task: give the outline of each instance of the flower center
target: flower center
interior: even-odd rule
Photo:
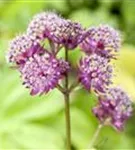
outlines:
[[[103,42],[99,41],[97,44],[97,48],[104,50],[102,49],[104,49],[104,45]]]

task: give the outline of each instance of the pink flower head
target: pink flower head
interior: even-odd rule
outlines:
[[[112,73],[112,66],[108,63],[108,59],[106,59],[103,57],[96,55],[98,54],[92,54],[94,55],[87,56],[81,59],[79,66],[79,79],[82,84],[83,84],[86,89],[90,91],[92,89],[96,92],[105,92],[108,88],[108,87],[112,82],[111,83]]]
[[[40,42],[40,41],[45,39],[46,38],[47,38],[57,43],[67,47],[68,49],[72,49],[76,47],[77,45],[81,43],[85,36],[85,31],[84,31],[79,23],[76,23],[72,22],[69,20],[64,19],[60,17],[54,13],[50,12],[43,12],[35,16],[34,17],[30,23],[28,27],[27,32],[31,39],[33,39]]]
[[[55,42],[61,44],[67,48],[69,49],[73,49],[79,45],[77,44],[80,44],[84,39],[86,35],[86,33],[84,29],[83,29],[79,23],[73,22],[70,20],[68,20],[62,19],[60,23],[58,25],[56,29],[52,30],[52,32],[49,37]]]
[[[48,37],[49,34],[51,34],[51,31],[54,29],[56,29],[61,19],[58,15],[52,12],[44,12],[40,13],[34,16],[32,20],[29,24],[28,26],[27,33],[30,37],[32,39],[39,42],[45,38]]]
[[[118,51],[121,45],[121,42],[119,32],[114,29],[111,27],[107,25],[101,25],[98,27],[93,27],[88,30],[88,35],[85,40],[80,44],[82,45],[80,45],[82,49],[85,53],[89,55],[89,54],[96,53],[104,57],[109,58],[115,58],[115,55]]]
[[[109,89],[108,93],[104,94],[106,95],[99,96],[99,102],[98,106],[93,109],[93,112],[96,116],[101,122],[101,123],[106,122],[110,124],[118,130],[123,130],[124,124],[131,115],[132,113],[132,105],[129,97],[126,92],[121,89],[122,88],[116,87],[114,88]]]
[[[10,40],[9,48],[8,52],[6,56],[7,57],[7,61],[11,63],[17,63],[19,62],[21,57],[23,53],[26,53],[30,49],[36,45],[37,43],[31,40],[26,34],[21,34],[23,35],[20,35],[16,37],[11,41]]]
[[[56,87],[59,81],[63,76],[63,75],[69,68],[69,67],[68,63],[64,62],[61,60],[55,58],[48,53],[44,53],[43,55],[39,55],[35,54],[27,60],[25,64],[20,66],[21,78],[22,76],[23,83],[28,89],[29,87],[31,91],[31,95],[47,93],[47,92]]]

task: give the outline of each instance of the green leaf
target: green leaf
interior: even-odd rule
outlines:
[[[47,122],[47,118],[48,118],[52,116],[57,116],[58,112],[62,110],[63,108],[63,97],[61,93],[57,90],[55,90],[46,95],[40,96],[30,96],[29,91],[29,90],[25,89],[21,83],[19,76],[19,75],[15,70],[5,69],[1,72],[1,79],[5,80],[1,80],[0,93],[0,149],[23,149],[44,149],[51,148],[58,149],[63,146],[63,141],[61,135],[58,131],[51,128],[50,127]],[[43,120],[45,124],[36,123],[37,120]]]
[[[13,123],[10,122],[8,125],[10,128],[10,130],[9,131],[7,127],[7,130],[1,131],[1,139],[0,141],[2,144],[0,148],[4,150],[5,149],[14,149],[16,148],[21,150],[22,149],[27,149],[31,150],[36,149],[58,149],[63,146],[62,142],[62,138],[59,132],[58,132],[52,128],[48,127],[45,124],[44,126],[28,124],[28,123],[21,122],[18,124],[16,124],[16,126],[13,131],[12,128]],[[16,123],[15,121],[14,123]]]

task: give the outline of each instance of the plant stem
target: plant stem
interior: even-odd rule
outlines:
[[[65,112],[66,124],[66,128],[67,142],[66,141],[67,146],[67,150],[71,150],[71,138],[70,123],[70,101],[69,94],[70,96],[68,89],[69,84],[68,77],[68,71],[65,76],[65,91],[64,95],[65,103]],[[65,48],[65,60],[68,61],[68,49]]]
[[[56,88],[62,93],[65,94],[65,90],[59,83]]]
[[[103,124],[99,124],[97,129],[88,147],[90,150],[94,145],[94,144],[96,141],[101,130],[104,125]]]
[[[67,150],[71,150],[71,139],[70,126],[70,109],[69,98],[69,94],[66,94],[65,97],[65,110],[66,124],[66,131],[67,139],[66,143],[67,145]]]
[[[52,53],[55,53],[55,45],[50,39],[49,42]]]
[[[79,84],[79,82],[76,82],[72,84],[69,88],[69,93],[73,91]]]

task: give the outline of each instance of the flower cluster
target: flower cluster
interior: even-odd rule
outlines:
[[[17,63],[19,62],[19,58],[23,55],[21,54],[28,52],[30,48],[34,46],[35,45],[37,44],[33,42],[26,34],[21,34],[23,35],[20,35],[15,38],[10,42],[9,46],[9,50],[7,56],[7,61],[13,63]]]
[[[31,56],[21,68],[20,66],[20,70],[23,81],[23,83],[26,87],[31,89],[31,95],[34,95],[38,93],[42,94],[47,92],[51,89],[52,89],[57,86],[58,82],[62,77],[63,73],[68,69],[68,64],[62,60],[60,58],[59,60],[55,58],[48,53],[44,53],[43,55],[34,54],[32,58]]]
[[[101,122],[102,123],[110,124],[116,128],[118,130],[123,130],[124,124],[127,119],[131,116],[132,112],[132,105],[129,97],[121,88],[117,87],[114,88],[110,88],[108,92],[108,93],[104,94],[106,95],[99,96],[99,103],[97,107],[93,108],[93,112],[96,116]]]
[[[48,38],[54,42],[61,44],[65,46],[69,49],[74,49],[77,45],[81,43],[85,36],[85,32],[84,30],[79,23],[73,22],[69,20],[64,19],[60,17],[53,13],[48,12],[44,12],[35,16],[29,25],[27,31],[31,38],[37,41],[44,40],[44,38]]]
[[[90,56],[87,56],[84,58],[80,60],[79,73],[79,79],[83,85],[84,85],[86,89],[90,91],[92,89],[96,92],[105,92],[108,88],[108,86],[113,82],[111,81],[113,68],[112,67],[108,62],[108,60],[103,57],[100,56],[96,54],[94,54]]]
[[[16,37],[10,42],[9,49],[7,55],[7,61],[17,66],[17,68],[19,71],[25,87],[29,88],[31,95],[43,94],[48,92],[56,87],[60,87],[58,84],[63,77],[67,77],[68,73],[71,69],[71,65],[68,61],[58,57],[58,52],[64,48],[67,53],[68,50],[72,50],[79,46],[83,52],[83,56],[79,62],[77,71],[78,75],[77,80],[83,85],[85,89],[89,91],[94,90],[99,99],[98,106],[93,109],[93,112],[102,123],[106,122],[106,120],[110,120],[108,122],[119,130],[123,128],[124,123],[128,118],[131,114],[132,110],[131,103],[129,97],[121,89],[117,88],[110,88],[112,83],[113,69],[111,62],[112,59],[117,58],[118,53],[121,43],[121,39],[118,31],[107,25],[100,25],[97,27],[92,27],[87,30],[83,28],[80,24],[64,18],[52,12],[43,12],[34,16],[32,20],[29,24],[27,29],[25,33]],[[48,49],[48,44],[50,45]]]
[[[124,91],[117,87],[115,88],[110,88],[112,83],[113,71],[113,67],[110,63],[112,59],[116,59],[121,43],[119,32],[112,28],[107,25],[101,25],[98,27],[93,27],[89,29],[88,28],[87,34],[84,40],[81,42],[80,46],[85,55],[87,55],[80,59],[79,68],[79,80],[84,86],[88,91],[94,90],[95,91],[99,101],[98,106],[93,109],[93,112],[102,124],[112,125],[113,126],[118,130],[122,130],[124,126],[125,121],[131,116],[132,112],[132,107],[130,99]]]
[[[95,53],[104,57],[109,58],[115,58],[115,55],[119,50],[121,43],[119,32],[115,30],[111,27],[107,25],[101,25],[98,27],[93,27],[88,30],[88,35],[85,40],[81,43],[81,47],[84,52],[89,55],[90,54]]]
[[[59,45],[64,46],[69,49],[72,49],[76,47],[83,39],[84,35],[84,31],[81,26],[81,25],[62,18],[56,14],[51,12],[44,12],[35,16],[32,20],[28,26],[27,32],[14,38],[10,43],[9,45],[9,49],[7,53],[7,61],[15,65],[17,65],[18,70],[20,71],[23,82],[24,85],[31,90],[31,95],[47,93],[47,92],[56,87],[59,82],[70,68],[69,63],[62,59],[56,57],[52,50],[51,44],[49,50],[45,45],[45,41],[46,39],[58,45],[55,47],[55,51],[59,51],[58,47],[60,47]]]
[[[89,29],[88,30],[85,39],[81,42],[80,46],[83,52],[85,52],[86,56],[80,61],[79,68],[79,79],[84,86],[89,90],[94,89],[97,93],[106,92],[106,91],[111,83],[112,83],[113,69],[111,68],[113,68],[110,64],[111,59],[116,58],[116,56],[120,46],[120,38],[119,34],[116,30],[111,27],[107,25],[101,25],[98,27],[93,27]]]

